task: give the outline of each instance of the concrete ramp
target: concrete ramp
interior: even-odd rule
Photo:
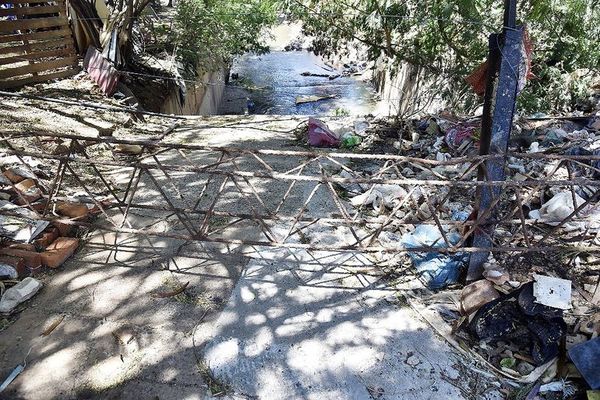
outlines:
[[[394,292],[384,285],[378,271],[362,256],[329,253],[311,258],[306,256],[295,261],[252,260],[241,277],[227,305],[216,323],[215,335],[203,350],[204,359],[214,376],[237,393],[264,399],[338,399],[463,398],[460,387],[467,384],[467,377],[460,377],[456,357],[446,343],[435,337],[430,328],[409,308],[394,304]]]

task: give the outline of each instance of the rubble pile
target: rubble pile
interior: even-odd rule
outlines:
[[[565,254],[507,253],[490,254],[484,268],[482,279],[471,283],[464,282],[464,274],[470,256],[460,251],[448,254],[416,250],[393,262],[411,266],[428,290],[443,290],[451,300],[444,303],[438,316],[452,327],[453,339],[502,376],[512,381],[504,389],[508,395],[517,383],[538,384],[529,389],[529,397],[555,395],[565,398],[581,396],[584,390],[600,390],[600,282],[598,278],[599,254],[584,250]],[[385,153],[438,161],[437,166],[406,162],[390,169],[371,160],[336,172],[339,178],[379,178],[410,181],[421,180],[423,184],[366,184],[352,182],[340,184],[352,213],[386,220],[390,215],[404,224],[389,224],[377,237],[381,245],[409,249],[424,247],[441,248],[455,245],[469,247],[469,232],[460,222],[474,219],[475,189],[427,185],[427,179],[477,180],[477,168],[471,169],[469,158],[479,155],[480,119],[461,120],[446,114],[407,123],[392,123],[385,121],[360,121],[361,131],[348,124],[342,128],[331,122],[329,130],[321,123],[318,131],[312,130],[311,145],[341,147],[339,140],[315,140],[315,135],[324,132],[335,139],[345,132],[361,137],[353,151],[368,153]],[[515,122],[506,167],[506,181],[597,181],[600,176],[600,114],[585,117],[521,119]],[[600,229],[600,197],[597,187],[582,185],[572,186],[548,186],[536,191],[527,185],[504,194],[499,215],[517,208],[533,239],[549,245],[585,240],[598,244]],[[517,229],[498,224],[495,232],[496,244],[511,247],[525,246],[527,238]],[[587,156],[574,161],[537,157],[536,153],[571,156]],[[389,262],[390,253],[379,254],[380,260]],[[433,223],[434,218],[457,223]]]
[[[87,220],[98,211],[95,207],[89,207],[75,197],[71,199],[49,199],[56,182],[49,169],[38,161],[30,158],[4,155],[0,159],[0,276],[3,286],[2,296],[0,300],[0,313],[12,313],[18,304],[28,299],[38,291],[42,284],[34,278],[47,268],[55,269],[60,268],[67,259],[72,256],[79,246],[79,240],[73,222]]]

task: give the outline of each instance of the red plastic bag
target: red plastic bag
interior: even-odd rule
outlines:
[[[340,140],[335,133],[331,131],[323,121],[310,117],[308,123],[308,141],[311,146],[322,147],[338,147],[340,143]]]

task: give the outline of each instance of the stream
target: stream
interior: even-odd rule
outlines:
[[[352,115],[365,115],[373,112],[376,106],[375,92],[370,84],[360,80],[360,77],[344,76],[331,80],[327,77],[303,76],[304,72],[319,74],[336,75],[342,73],[327,67],[319,57],[308,51],[273,51],[263,55],[247,54],[237,59],[232,68],[232,76],[238,75],[238,79],[231,79],[225,90],[218,114],[244,114],[247,109],[249,114],[304,115],[333,115],[337,112]],[[296,105],[296,96],[335,96],[335,98]]]

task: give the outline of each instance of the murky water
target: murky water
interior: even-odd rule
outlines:
[[[375,108],[374,92],[371,85],[354,77],[340,77],[331,81],[326,77],[302,76],[303,72],[322,74],[338,74],[326,67],[320,58],[307,51],[273,51],[264,55],[246,55],[237,59],[231,72],[239,74],[239,80],[232,80],[226,88],[219,114],[243,114],[247,107],[247,97],[251,103],[249,113],[262,114],[297,115],[330,115],[336,111],[343,110],[353,115],[365,115],[371,113]],[[296,96],[312,96],[310,95],[323,96],[335,95],[337,98],[304,104],[296,105]],[[250,91],[237,86],[248,86]]]

